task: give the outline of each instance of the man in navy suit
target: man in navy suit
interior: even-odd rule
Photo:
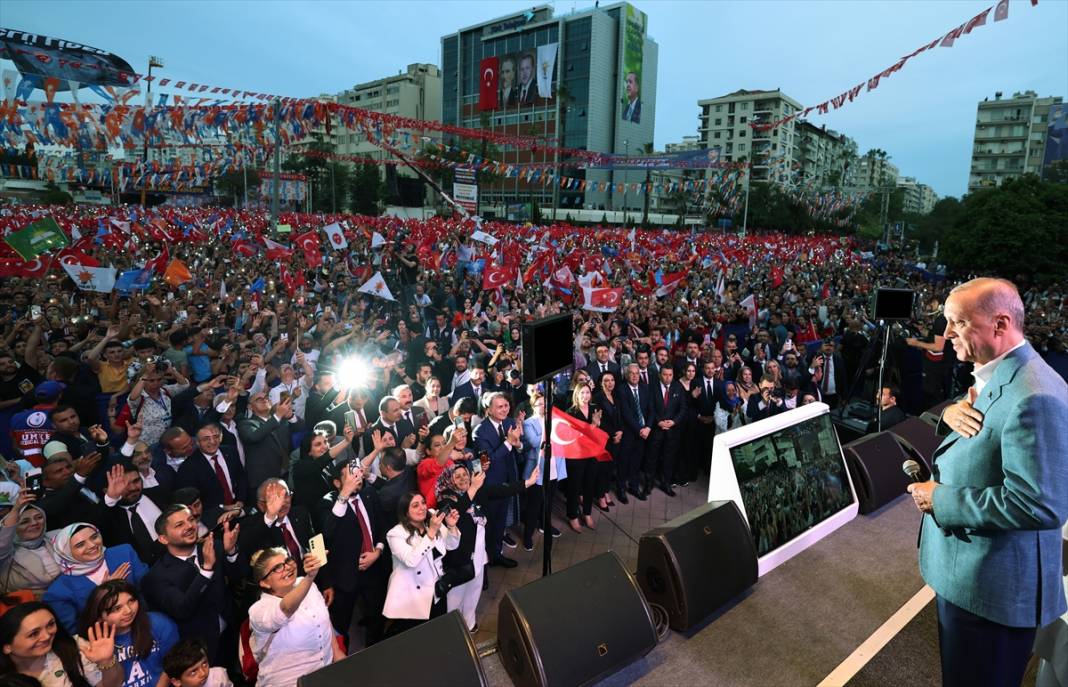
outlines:
[[[470,368],[470,377],[469,381],[459,385],[455,388],[450,396],[450,401],[453,402],[462,398],[469,397],[473,398],[479,403],[483,394],[489,391],[494,390],[486,380],[486,374],[485,369],[480,366]]]
[[[384,434],[388,433],[393,436],[395,445],[406,450],[414,450],[416,444],[420,438],[414,425],[403,417],[403,407],[396,397],[389,395],[382,398],[379,404],[379,417],[362,436],[365,456],[374,450],[372,435],[376,430]]]
[[[783,398],[776,395],[776,387],[775,378],[769,374],[765,374],[760,378],[759,387],[759,393],[750,396],[746,410],[747,417],[752,421],[758,421],[786,411]]]
[[[221,446],[222,430],[217,424],[211,423],[201,427],[196,436],[197,450],[182,462],[176,480],[176,488],[195,487],[199,490],[205,511],[203,519],[210,527],[218,520],[218,516],[225,510],[237,509],[246,502],[248,485],[244,470],[236,454],[226,447]]]
[[[699,464],[680,466],[679,473],[681,479],[680,484],[696,480],[704,466],[709,466],[715,433],[715,410],[721,403],[725,404],[726,393],[723,378],[723,367],[717,367],[715,360],[703,363],[702,375],[694,381],[700,384],[701,391],[696,400],[697,422],[692,431],[692,439],[698,442],[700,449],[696,454]]]
[[[651,434],[653,417],[649,394],[649,387],[641,383],[639,364],[629,364],[626,369],[626,381],[618,391],[623,425],[623,436],[621,441],[620,458],[617,468],[617,494],[621,503],[628,503],[624,490],[640,500],[647,500],[644,491],[639,482],[639,475],[646,449],[648,438]]]
[[[645,476],[644,493],[648,496],[654,484],[670,497],[676,496],[670,482],[673,472],[675,454],[678,449],[682,423],[687,409],[682,387],[673,381],[674,370],[666,363],[659,367],[659,382],[649,386],[652,414],[654,422],[645,458],[644,472]]]
[[[142,590],[151,608],[165,613],[177,623],[180,636],[199,637],[205,641],[209,664],[229,668],[236,657],[238,630],[227,582],[239,582],[247,576],[247,570],[240,565],[237,553],[237,543],[240,525],[224,524],[221,536],[210,534],[198,545],[198,524],[189,508],[177,504],[167,508],[156,521],[155,528],[159,541],[166,549],[142,580]]]
[[[266,392],[258,391],[250,395],[249,402],[250,416],[237,422],[238,433],[244,448],[249,489],[254,493],[262,482],[269,478],[282,476],[288,468],[290,446],[290,419],[293,415],[292,399],[283,399],[272,408]]]
[[[316,514],[321,525],[329,558],[327,567],[333,588],[333,602],[329,608],[332,625],[347,641],[357,601],[362,602],[362,616],[366,630],[365,646],[370,646],[382,639],[384,623],[382,614],[391,566],[390,552],[385,551],[386,541],[385,519],[381,511],[377,493],[373,488],[364,488],[363,471],[357,466],[353,470],[348,462],[330,467],[334,490],[316,504]]]
[[[500,485],[518,480],[518,465],[522,458],[522,426],[509,417],[510,405],[507,395],[497,392],[490,396],[485,420],[475,428],[474,436],[476,453],[480,456],[484,453],[489,456],[490,462],[486,472],[486,485]],[[501,549],[505,532],[509,500],[501,499],[491,502],[485,509],[488,521],[486,536],[486,547],[490,565],[512,568],[518,565],[516,561],[503,555]]]

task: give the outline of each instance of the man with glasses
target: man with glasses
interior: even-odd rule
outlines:
[[[281,477],[288,468],[290,447],[290,427],[289,420],[293,413],[292,399],[284,398],[276,405],[272,407],[265,391],[257,391],[249,395],[250,416],[237,422],[239,436],[244,449],[245,459],[245,469],[247,473],[249,490],[254,492],[267,479]]]
[[[198,430],[196,437],[196,450],[179,468],[176,481],[177,487],[197,487],[204,503],[205,521],[211,527],[225,511],[241,511],[249,489],[246,475],[235,453],[221,446],[222,430],[216,423],[209,423]]]

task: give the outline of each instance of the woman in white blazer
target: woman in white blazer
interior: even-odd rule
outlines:
[[[434,512],[427,507],[422,494],[409,493],[401,497],[398,506],[398,524],[388,531],[387,539],[393,560],[393,570],[389,580],[383,614],[388,620],[386,635],[392,636],[446,612],[446,594],[437,592],[436,583],[443,573],[442,559],[446,552],[459,547],[460,533],[457,527],[459,512],[454,509],[447,512]]]
[[[422,408],[427,411],[430,420],[447,413],[449,408],[449,399],[440,395],[442,386],[440,380],[436,377],[431,377],[425,384],[426,395],[412,405]]]

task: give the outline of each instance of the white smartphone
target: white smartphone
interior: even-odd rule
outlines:
[[[319,559],[321,565],[326,565],[327,561],[327,555],[324,538],[322,534],[318,534],[309,539],[309,552],[314,555]]]

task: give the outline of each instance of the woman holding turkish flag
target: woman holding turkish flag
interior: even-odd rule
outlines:
[[[567,513],[571,529],[577,533],[583,532],[578,519],[581,515],[586,526],[592,530],[596,529],[592,511],[597,494],[598,457],[605,457],[608,435],[599,428],[603,411],[591,405],[592,391],[587,384],[578,384],[572,392],[572,403],[565,416],[554,409],[554,421],[551,439],[554,454],[561,453],[567,460],[567,489],[566,493]]]

